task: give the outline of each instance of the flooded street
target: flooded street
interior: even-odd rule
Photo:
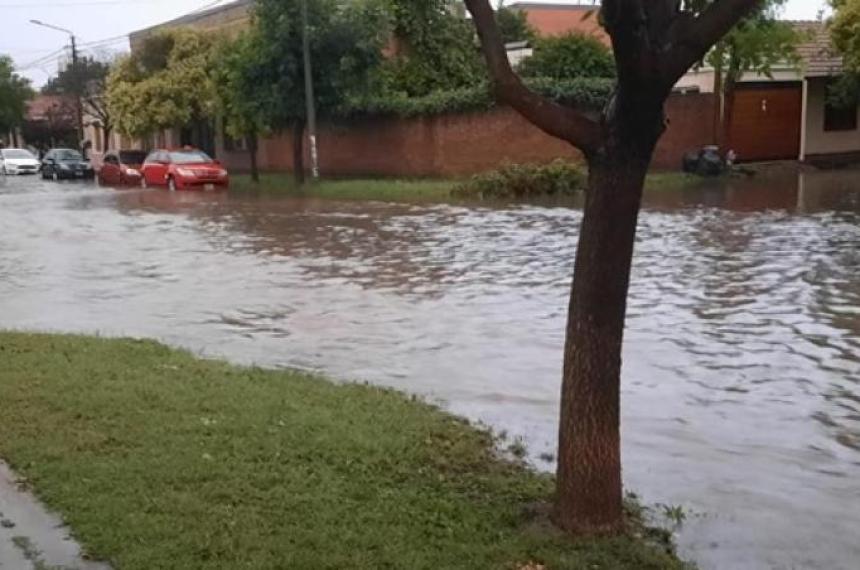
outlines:
[[[145,336],[238,362],[319,370],[340,379],[365,380],[429,396],[449,409],[524,438],[536,466],[551,469],[541,454],[554,453],[566,307],[580,213],[576,208],[386,204],[236,195],[102,189],[89,185],[0,178],[0,328]],[[649,502],[682,506],[688,513],[679,537],[682,554],[706,569],[857,570],[860,562],[860,171],[733,181],[649,194],[641,219],[630,302],[623,377],[624,484]]]

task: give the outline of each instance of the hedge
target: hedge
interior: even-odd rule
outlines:
[[[377,95],[353,98],[338,114],[342,118],[356,118],[364,116],[392,116],[404,118],[420,116],[428,116],[451,113],[489,110],[497,104],[487,83],[472,87],[436,92],[423,97],[409,97],[404,94]],[[557,102],[589,110],[598,110],[603,108],[613,92],[615,84],[614,79],[592,78],[582,78],[559,81],[545,78],[534,78],[524,81],[531,89]]]

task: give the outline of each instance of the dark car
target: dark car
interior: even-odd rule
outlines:
[[[98,180],[101,185],[110,186],[138,186],[141,182],[141,168],[147,156],[146,151],[136,150],[108,151],[104,156],[102,165],[98,172]]]
[[[66,179],[92,179],[94,176],[94,171],[90,162],[84,159],[81,153],[72,149],[63,149],[51,149],[42,159],[42,179],[50,179],[57,180]]]

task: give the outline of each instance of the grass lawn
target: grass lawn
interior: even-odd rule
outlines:
[[[248,175],[239,175],[231,178],[231,189],[245,192],[276,192],[288,195],[347,200],[414,201],[443,201],[451,198],[451,191],[456,182],[448,180],[439,180],[371,179],[327,179],[301,187],[296,186],[290,173],[267,173],[261,175],[260,185],[253,184]]]
[[[261,175],[260,185],[254,185],[248,175],[236,175],[231,180],[232,189],[241,192],[276,192],[283,195],[303,196],[327,199],[429,202],[463,201],[462,197],[452,197],[452,192],[458,181],[454,179],[417,179],[413,180],[380,178],[376,179],[327,179],[302,187],[297,187],[289,173],[267,173]],[[701,180],[695,176],[679,172],[653,172],[648,175],[645,186],[647,191],[677,190]]]
[[[569,541],[546,525],[533,506],[550,498],[551,478],[495,458],[492,437],[443,412],[395,392],[359,385],[338,385],[299,373],[243,368],[201,359],[150,341],[108,340],[85,337],[0,333],[0,455],[30,483],[38,496],[64,517],[91,555],[111,562],[117,570],[192,569],[517,569],[538,562],[550,569],[682,569],[677,559],[635,537]]]

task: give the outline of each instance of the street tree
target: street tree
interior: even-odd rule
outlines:
[[[25,119],[27,108],[27,101],[34,96],[29,81],[14,72],[14,65],[12,59],[6,56],[0,56],[0,137],[5,137],[8,133],[12,133],[21,126]]]
[[[833,0],[832,4],[835,11],[830,26],[830,31],[833,45],[843,59],[844,74],[831,86],[830,98],[836,103],[847,106],[856,106],[860,99],[860,0]]]
[[[84,113],[92,118],[94,125],[101,130],[104,140],[108,142],[114,129],[113,118],[107,103],[107,82],[111,69],[110,63],[92,58],[85,57],[78,60],[76,67],[69,67],[61,71],[43,87],[42,93],[53,95],[73,95],[80,94]]]
[[[254,82],[246,87],[251,98],[241,105],[251,113],[243,117],[242,122],[251,117],[270,130],[278,132],[291,131],[293,135],[293,163],[296,183],[304,183],[304,133],[307,121],[305,94],[301,4],[300,0],[258,0],[255,8],[253,29],[243,50],[246,55],[243,81]],[[386,36],[383,16],[376,2],[343,3],[336,0],[308,0],[309,38],[316,111],[324,118],[336,112],[353,93],[368,86],[370,71],[379,65]]]
[[[614,94],[602,112],[596,115],[558,104],[531,91],[513,71],[489,0],[465,0],[478,31],[496,97],[547,133],[580,148],[589,166],[588,189],[580,231],[569,307],[562,381],[555,520],[565,531],[575,534],[617,533],[623,526],[620,438],[620,388],[621,350],[633,252],[644,181],[656,145],[665,130],[664,104],[678,80],[704,57],[737,23],[756,9],[758,0],[716,0],[697,4],[680,0],[603,0],[599,19],[611,38],[618,79]]]
[[[723,105],[717,107],[714,120],[715,132],[721,141],[728,141],[728,130],[731,124],[734,108],[734,97],[737,85],[745,73],[752,72],[771,78],[773,69],[777,65],[797,66],[801,63],[797,47],[803,37],[792,24],[778,19],[779,11],[786,0],[765,0],[754,11],[738,23],[708,54],[706,61],[715,70],[715,92],[721,95]]]
[[[206,33],[185,29],[162,31],[144,40],[142,47],[131,55],[118,61],[113,68],[107,80],[107,108],[115,127],[124,134],[141,137],[160,130],[183,126],[197,127],[213,118],[217,109],[217,95],[213,79],[214,55],[219,38]]]
[[[245,139],[248,146],[252,182],[259,182],[258,154],[259,136],[267,131],[264,103],[258,95],[261,82],[266,79],[264,62],[259,61],[260,53],[251,34],[245,33],[233,41],[222,46],[217,58],[220,63],[215,69],[214,79],[219,102],[219,109],[224,122],[225,133],[235,139]]]

